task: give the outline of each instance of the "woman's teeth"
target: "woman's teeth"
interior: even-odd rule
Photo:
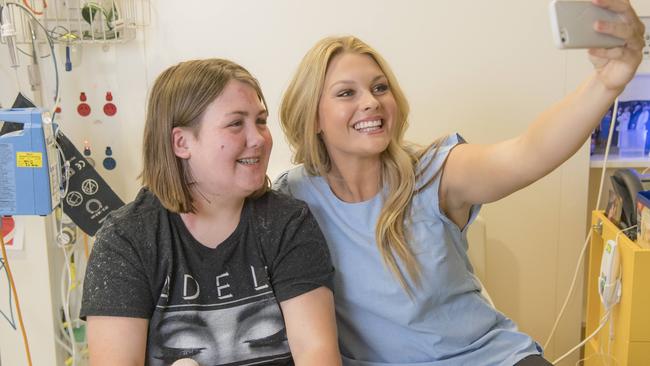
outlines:
[[[354,124],[354,129],[360,132],[371,132],[380,129],[382,125],[382,121],[380,120],[375,120],[373,121],[365,121],[359,122]]]
[[[259,162],[260,159],[258,158],[244,158],[246,159],[241,159],[237,160],[237,162],[245,165],[251,165]]]

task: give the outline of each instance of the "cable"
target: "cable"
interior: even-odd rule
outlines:
[[[0,309],[0,314],[6,319],[11,327],[15,330],[17,330],[16,322],[14,316],[13,311],[13,307],[12,294],[11,287],[8,288],[9,310],[10,314],[10,318],[2,311]],[[9,284],[9,279],[8,274],[6,268],[4,264],[4,258],[3,258],[1,264],[5,274],[7,277],[7,281]]]
[[[576,361],[575,366],[579,366],[577,365],[581,362],[582,362],[584,366],[585,361],[592,359],[594,357],[598,356],[604,359],[608,358],[614,361],[616,365],[620,365],[617,359],[607,354],[603,353],[599,351],[599,352],[593,354],[588,357],[583,358]]]
[[[28,365],[32,366],[31,353],[30,354],[29,344],[26,332],[24,325],[16,287],[14,282],[7,255],[3,236],[1,230],[0,231],[0,244],[2,252],[2,257],[4,260],[4,265],[8,275],[9,279],[10,286],[12,290],[15,301],[17,313],[18,318],[22,334]],[[2,223],[0,220],[0,229],[2,228]]]
[[[76,285],[76,280],[73,280],[74,272],[71,263],[71,258],[74,252],[74,243],[64,241],[62,236],[63,230],[63,200],[67,194],[69,188],[70,168],[70,163],[67,159],[61,146],[55,137],[55,145],[59,156],[58,163],[58,171],[63,172],[63,176],[60,176],[59,191],[60,189],[59,202],[59,206],[56,212],[60,214],[58,219],[57,232],[57,246],[61,248],[64,255],[65,265],[61,272],[61,293],[60,293],[63,311],[64,322],[67,326],[62,326],[60,330],[68,337],[69,346],[64,343],[57,336],[57,341],[71,356],[66,364],[76,365],[78,356],[76,342],[74,335],[74,323],[70,311],[70,296]],[[53,134],[58,138],[62,132],[59,126]],[[68,248],[72,248],[69,253]]]
[[[555,320],[553,327],[542,349],[546,349],[555,333],[560,320],[564,313],[575,287],[576,282],[580,266],[581,266],[589,243],[592,235],[592,230],[590,229],[581,250],[569,290],[559,313]],[[608,157],[617,115],[618,105],[618,98],[616,98],[614,103],[606,147],[603,160],[603,166],[600,179],[597,200],[595,208],[597,210],[599,209],[604,183]]]
[[[72,353],[72,352],[69,346],[60,339],[59,336],[55,336],[55,341],[70,354]]]
[[[618,112],[618,107],[619,101],[617,97],[614,102],[611,119],[610,126],[608,133],[608,138],[606,143],[606,147],[603,159],[603,166],[601,174],[601,179],[599,185],[599,192],[595,209],[598,210],[599,208],[602,196],[603,190],[602,190],[604,182],[607,165],[607,162],[611,145],[614,130]]]
[[[48,31],[42,23],[38,21],[38,20],[29,8],[21,4],[13,2],[6,2],[4,7],[2,8],[3,10],[9,6],[9,5],[17,7],[25,11],[44,32],[51,52],[55,74],[55,87],[54,106],[52,109],[52,120],[54,121],[56,114],[56,108],[59,103],[60,82],[59,77],[59,73],[53,40]]]
[[[0,35],[2,39],[6,42],[9,52],[11,63],[11,67],[15,69],[20,66],[17,54],[16,53],[16,31],[13,25],[9,15],[3,11],[6,7],[0,7]]]
[[[72,253],[68,254],[66,246],[61,246],[64,254],[64,258],[66,262],[66,265],[62,271],[61,282],[61,295],[64,314],[64,319],[67,324],[67,334],[70,340],[71,354],[73,360],[73,364],[75,364],[76,358],[76,343],[73,331],[74,326],[70,314],[69,303],[69,299],[72,287],[72,271],[70,265],[70,258]],[[67,279],[67,288],[64,284],[66,273],[68,274]]]
[[[53,36],[61,37],[68,34],[71,34],[70,30],[67,28],[61,25],[57,25],[50,30],[50,35]],[[63,29],[64,32],[59,32],[55,31],[59,28]]]
[[[61,242],[63,231],[63,222],[62,218],[64,205],[63,201],[69,190],[69,180],[71,176],[70,169],[71,171],[70,164],[57,140],[60,134],[62,134],[60,127],[58,127],[54,133],[55,137],[55,146],[59,155],[58,166],[58,171],[63,172],[63,176],[58,177],[64,181],[59,184],[59,206],[61,214],[61,218],[58,223],[58,229],[56,238],[57,246],[62,247],[70,243]]]
[[[22,49],[18,47],[15,48],[18,50],[18,51],[26,56],[30,57],[30,58],[34,57],[34,55],[25,51]],[[42,56],[39,57],[42,59],[49,57],[50,57],[49,53],[48,55]]]
[[[607,311],[605,315],[601,319],[601,321],[597,329],[591,334],[587,337],[581,342],[573,348],[563,355],[559,357],[559,358],[552,362],[553,365],[555,365],[561,361],[575,351],[581,347],[592,338],[606,325],[608,320],[611,313],[611,309],[610,311]]]
[[[57,240],[57,244],[63,251],[65,262],[66,264],[61,273],[61,297],[63,312],[64,322],[68,325],[63,327],[62,331],[69,339],[69,347],[59,340],[58,341],[71,356],[66,362],[66,364],[76,365],[79,355],[77,351],[76,341],[74,335],[74,322],[70,313],[70,296],[76,286],[76,278],[73,282],[73,278],[75,272],[71,264],[72,255],[74,254],[74,243],[64,242],[61,240]],[[59,171],[63,171],[62,181],[59,185],[60,192],[59,199],[59,206],[60,218],[59,216],[57,239],[62,238],[61,234],[63,231],[63,201],[69,189],[70,167],[70,163],[64,154],[63,149],[55,137],[55,144],[59,157]],[[59,126],[54,134],[57,138],[62,132]],[[68,248],[72,248],[69,254],[68,253]],[[65,285],[67,276],[67,286]]]
[[[556,330],[560,320],[567,306],[574,289],[580,267],[584,258],[585,253],[592,235],[592,230],[590,230],[586,238],[585,242],[582,247],[574,273],[570,287],[566,297],[559,313],[555,320],[554,324],[550,333],[542,349],[546,349]]]
[[[610,316],[614,308],[618,304],[620,297],[620,281],[622,277],[622,271],[619,270],[619,272],[615,282],[618,283],[617,292],[617,299],[614,303],[610,305],[605,301],[601,294],[601,301],[605,304],[605,308],[606,312],[601,321],[600,325],[595,331],[576,346],[552,363],[556,364],[573,352],[577,349],[583,346],[586,342],[592,338],[603,328],[605,324],[609,321],[610,329],[609,339],[608,346],[608,350],[607,354],[609,355],[609,348],[613,339],[613,326],[614,318],[612,317],[610,321]],[[618,239],[621,234],[632,229],[636,228],[636,225],[618,231],[615,238],[615,241],[618,245]]]

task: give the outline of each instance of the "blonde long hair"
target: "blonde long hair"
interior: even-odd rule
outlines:
[[[416,167],[426,149],[413,149],[404,142],[404,134],[408,127],[409,104],[388,64],[379,53],[358,38],[351,36],[343,37],[328,37],[321,40],[306,53],[283,97],[280,108],[280,117],[282,128],[293,150],[293,163],[302,164],[309,174],[324,176],[330,171],[332,164],[323,141],[317,135],[318,107],[328,66],[331,60],[337,55],[344,53],[364,54],[372,57],[385,75],[397,105],[396,121],[388,148],[381,154],[382,168],[381,185],[387,188],[375,231],[377,246],[384,261],[405,290],[411,295],[411,289],[402,270],[398,264],[398,258],[404,265],[409,276],[417,287],[420,282],[420,267],[408,242],[408,232],[405,227],[405,223],[409,218],[409,210],[413,196],[419,190],[415,185],[417,176]],[[431,146],[438,147],[440,141],[435,141]]]

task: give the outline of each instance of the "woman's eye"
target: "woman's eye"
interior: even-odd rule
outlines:
[[[166,347],[162,346],[158,354],[152,357],[166,362],[171,363],[179,359],[192,357],[201,353],[206,348],[182,348]]]
[[[254,339],[250,339],[243,341],[251,347],[276,347],[280,345],[284,342],[287,341],[286,330],[287,329],[283,328],[274,334],[265,337]]]
[[[337,94],[337,97],[348,97],[354,95],[354,92],[351,90],[343,90]]]
[[[265,125],[267,124],[267,119],[265,118],[261,118],[257,119],[256,123],[258,124]]]
[[[387,91],[388,91],[389,88],[387,84],[382,84],[384,83],[380,84],[379,84],[373,87],[373,92],[376,94],[381,94]]]
[[[238,127],[243,125],[243,121],[239,120],[235,121],[234,121],[228,124],[228,127]]]

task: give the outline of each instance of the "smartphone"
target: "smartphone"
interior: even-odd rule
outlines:
[[[553,36],[556,46],[561,49],[590,48],[611,48],[625,45],[625,40],[606,34],[599,33],[594,30],[594,23],[599,20],[614,22],[621,22],[622,18],[616,13],[606,9],[601,8],[587,1],[571,1],[553,0],[550,5],[550,17]]]

